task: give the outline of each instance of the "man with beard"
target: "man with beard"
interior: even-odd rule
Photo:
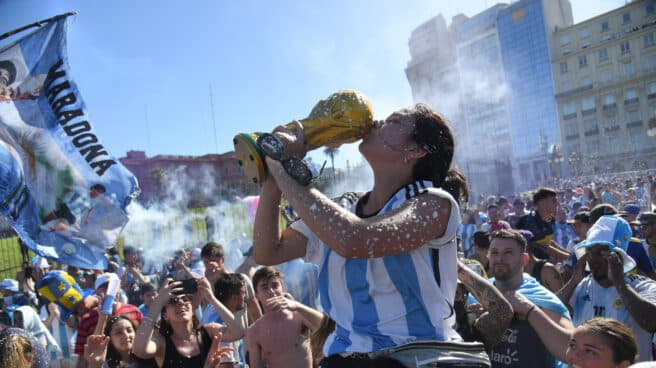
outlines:
[[[492,239],[489,252],[490,267],[495,277],[490,280],[504,295],[513,306],[515,314],[501,342],[494,347],[490,355],[493,367],[554,367],[558,364],[553,355],[561,356],[556,352],[550,352],[543,342],[551,336],[563,330],[573,330],[568,310],[555,295],[527,274],[523,274],[523,268],[529,259],[526,250],[527,242],[521,234],[514,230],[500,230],[491,235]],[[536,314],[543,314],[556,323],[550,325],[537,327],[538,320]],[[531,307],[522,308],[527,305]]]
[[[591,317],[606,317],[616,319],[631,328],[635,335],[638,346],[639,361],[648,361],[653,359],[651,348],[651,338],[656,329],[656,321],[653,317],[656,313],[656,282],[643,276],[628,274],[636,266],[636,262],[626,253],[631,235],[631,228],[625,220],[615,216],[601,216],[588,232],[586,241],[578,245],[575,250],[579,258],[571,279],[559,292],[559,297],[571,306],[574,316],[574,323],[577,327]],[[586,264],[592,274],[584,277]]]

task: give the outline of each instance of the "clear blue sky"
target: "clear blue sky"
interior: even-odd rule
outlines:
[[[269,131],[276,125],[305,117],[316,102],[338,89],[353,88],[361,91],[371,100],[377,118],[382,118],[394,110],[412,103],[411,91],[403,71],[410,57],[407,44],[412,30],[435,15],[442,13],[448,21],[455,14],[475,15],[496,2],[481,0],[390,0],[242,1],[202,0],[185,2],[165,0],[64,1],[0,0],[0,33],[68,11],[77,11],[77,15],[69,21],[69,57],[73,75],[87,104],[94,128],[112,154],[120,158],[129,150],[144,150],[150,156],[161,154],[198,155],[232,150],[232,138],[237,132]],[[579,22],[624,4],[625,0],[572,0],[575,21]],[[344,166],[345,159],[360,160],[354,144],[341,149],[335,166]],[[212,84],[217,137],[212,124],[209,90]],[[323,154],[315,154],[315,160],[324,160]]]

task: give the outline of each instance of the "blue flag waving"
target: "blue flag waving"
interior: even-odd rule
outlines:
[[[66,16],[60,16],[23,38],[0,49],[0,210],[29,248],[39,254],[63,263],[83,268],[100,269],[106,266],[105,249],[113,245],[128,220],[125,207],[139,192],[136,178],[112,156],[108,152],[92,128],[86,107],[71,75],[66,52]]]

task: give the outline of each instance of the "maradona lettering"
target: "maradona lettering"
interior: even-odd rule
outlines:
[[[65,70],[60,69],[64,62],[60,59],[56,64],[51,67],[44,83],[45,94],[52,109],[67,136],[71,137],[71,141],[93,170],[101,177],[107,169],[116,163],[114,159],[109,159],[109,155],[102,145],[98,143],[98,139],[95,134],[91,131],[91,126],[87,120],[84,120],[84,113],[81,108],[76,108],[77,99],[75,94],[71,89],[71,85],[67,79]]]

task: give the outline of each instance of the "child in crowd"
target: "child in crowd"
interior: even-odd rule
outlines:
[[[264,310],[264,315],[247,330],[247,341],[250,354],[250,368],[266,367],[270,368],[283,367],[305,367],[309,368],[313,366],[310,336],[328,322],[328,318],[320,312],[293,300],[286,295],[284,288],[284,279],[282,273],[273,267],[262,267],[253,275],[253,283],[255,287],[255,295]]]

